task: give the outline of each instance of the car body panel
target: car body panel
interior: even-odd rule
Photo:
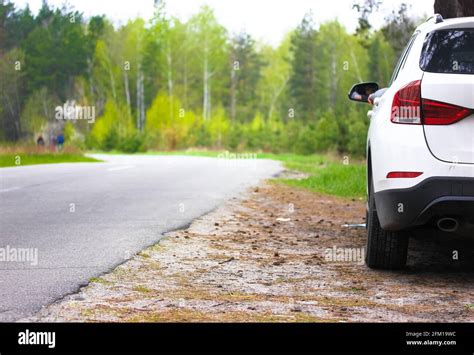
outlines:
[[[474,113],[468,117],[460,121],[450,125],[424,125],[424,130],[427,144],[430,150],[437,159],[447,162],[454,162],[474,164]],[[422,98],[446,103],[474,110],[474,75],[425,73],[422,80],[421,90]]]
[[[472,213],[474,205],[474,197],[470,192],[474,183],[474,116],[472,115],[452,125],[434,126],[425,126],[421,124],[399,124],[391,122],[392,106],[394,96],[402,87],[414,81],[421,80],[421,93],[424,98],[474,109],[474,75],[467,75],[426,73],[420,67],[420,59],[427,34],[438,29],[474,27],[474,17],[454,19],[438,23],[430,21],[417,28],[410,44],[410,49],[402,59],[389,87],[382,96],[376,99],[370,115],[371,119],[368,136],[367,147],[370,158],[375,200],[382,228],[395,231],[414,227],[443,212],[449,215],[449,208],[453,209],[452,213]],[[420,176],[413,178],[387,178],[389,172],[423,172]],[[462,197],[469,197],[465,202]],[[464,189],[467,195],[463,196]]]

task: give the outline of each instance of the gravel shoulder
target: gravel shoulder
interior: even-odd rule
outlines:
[[[342,225],[364,223],[365,209],[364,201],[345,199],[326,196],[269,182],[226,204],[196,221],[187,229],[169,233],[157,244],[141,252],[111,272],[93,280],[79,291],[42,309],[38,314],[22,321],[60,322],[416,322],[474,322],[474,240],[459,240],[433,232],[410,242],[409,264],[407,270],[400,272],[371,271],[364,265],[365,229],[348,227]],[[459,256],[457,260],[452,257],[454,250]]]

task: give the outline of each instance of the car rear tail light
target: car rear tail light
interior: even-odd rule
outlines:
[[[403,87],[395,94],[392,105],[391,118],[391,122],[400,124],[433,125],[449,125],[457,122],[465,118],[474,113],[474,110],[447,103],[421,98],[421,80],[417,80],[409,83]]]
[[[428,125],[449,125],[457,122],[469,116],[472,112],[470,109],[446,103],[439,102],[426,99],[422,99],[422,106],[423,124]]]
[[[387,174],[387,178],[415,178],[420,176],[424,173],[420,172],[391,172]]]
[[[395,94],[392,105],[391,122],[402,124],[421,124],[421,80],[417,80],[409,83],[403,87]]]

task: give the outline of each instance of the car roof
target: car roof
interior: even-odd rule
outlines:
[[[444,29],[459,28],[474,28],[474,17],[465,17],[445,19],[441,21],[437,20],[437,18],[441,18],[440,15],[435,15],[430,17],[427,21],[419,26],[416,31],[419,32],[423,32],[427,33],[432,31]]]

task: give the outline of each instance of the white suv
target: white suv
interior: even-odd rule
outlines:
[[[409,237],[420,228],[438,228],[447,233],[474,236],[474,17],[469,17],[445,20],[438,14],[416,29],[396,67],[389,88],[379,90],[377,83],[363,83],[354,86],[348,96],[353,101],[373,103],[373,109],[367,114],[371,120],[367,145],[367,182],[368,194],[367,221],[368,237],[366,262],[369,267],[383,269],[397,269],[405,267]]]

